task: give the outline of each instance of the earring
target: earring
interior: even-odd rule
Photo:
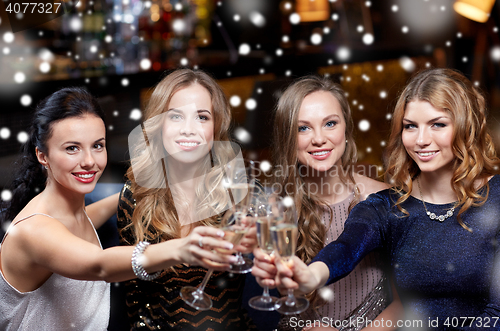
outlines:
[[[48,170],[48,166],[46,165],[44,165],[45,170]]]
[[[346,142],[347,145],[348,142],[347,138],[345,142]]]

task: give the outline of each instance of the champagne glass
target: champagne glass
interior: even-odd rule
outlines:
[[[224,236],[224,240],[231,242],[235,248],[239,243],[249,229],[245,221],[248,211],[241,206],[234,209],[234,212],[230,213],[226,213],[221,222],[221,227],[225,234]],[[198,287],[186,286],[181,289],[180,294],[181,298],[190,306],[198,310],[208,310],[214,305],[211,299],[204,291],[207,283],[215,269],[209,268],[202,282]],[[230,254],[235,251],[222,248],[217,248],[216,251],[222,254]]]
[[[276,224],[276,221],[282,218],[281,212],[283,208],[279,208],[279,203],[281,203],[281,199],[275,195],[267,196],[260,200],[255,214],[256,220],[257,238],[260,249],[267,254],[271,254],[273,251],[273,242],[271,236],[270,228]],[[272,311],[276,309],[275,305],[279,298],[269,295],[269,286],[265,286],[262,295],[253,297],[249,301],[249,306],[257,310],[266,311]]]
[[[225,178],[224,184],[228,191],[229,197],[231,201],[231,208],[227,210],[222,219],[220,224],[225,233],[225,240],[232,242],[234,246],[238,245],[251,224],[251,219],[247,217],[249,205],[253,195],[248,193],[253,192],[255,185],[253,160],[246,164],[242,159],[236,158],[232,162],[224,166]],[[181,298],[190,306],[198,310],[209,310],[213,305],[212,301],[208,295],[203,291],[214,270],[210,268],[201,283],[198,287],[186,286],[181,289],[180,294]],[[231,267],[231,271],[235,273],[245,273],[250,271],[253,264],[251,260],[243,258],[240,252],[236,253],[238,260]],[[219,253],[226,254],[231,253],[223,249],[218,249]]]
[[[296,210],[293,201],[292,197],[285,197],[280,204],[283,209],[283,218],[275,220],[277,221],[270,229],[273,242],[274,252],[277,257],[281,259],[284,263],[288,263],[295,254],[298,234]],[[275,306],[278,312],[285,315],[298,314],[306,310],[309,306],[309,301],[303,297],[294,297],[294,289],[288,289],[288,295],[278,300]]]
[[[255,204],[258,198],[256,187],[255,172],[255,166],[253,161],[246,161],[242,159],[235,159],[235,161],[225,166],[226,174],[226,185],[232,204],[231,209],[226,212],[226,215],[237,214],[246,211],[248,217],[238,217],[235,219],[244,222],[247,231],[253,225],[254,219],[251,211],[256,207]],[[231,272],[241,274],[250,272],[254,262],[248,258],[243,256],[241,252],[236,252],[237,261],[231,265]]]

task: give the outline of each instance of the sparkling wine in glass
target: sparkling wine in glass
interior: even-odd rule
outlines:
[[[222,229],[225,233],[224,240],[231,242],[234,247],[239,244],[249,229],[242,220],[246,217],[247,210],[240,209],[230,215],[226,215],[221,222]],[[211,298],[203,291],[214,270],[211,267],[207,272],[202,282],[199,287],[186,286],[181,289],[180,294],[181,298],[190,306],[198,310],[209,310],[213,304]],[[235,252],[232,250],[221,248],[216,248],[215,251],[222,254],[231,254]]]
[[[274,251],[270,228],[283,216],[278,215],[279,210],[276,206],[272,199],[268,198],[260,204],[256,217],[256,225],[258,245],[262,251],[269,255]],[[257,310],[266,311],[272,311],[276,309],[275,305],[279,298],[269,295],[269,286],[265,286],[262,295],[253,297],[249,301],[249,306]]]
[[[254,172],[255,166],[253,161],[240,160],[236,162],[225,165],[226,175],[226,185],[232,204],[232,208],[226,212],[226,215],[234,215],[240,213],[244,210],[246,211],[248,217],[237,217],[236,220],[241,222],[248,228],[252,227],[254,220],[254,218],[250,210],[255,207],[254,205],[257,198],[256,181]],[[231,272],[242,274],[250,272],[254,262],[248,258],[243,256],[240,252],[236,252],[237,261],[231,265]]]
[[[288,263],[295,254],[298,235],[297,221],[297,217],[293,201],[290,197],[287,197],[282,200],[283,212],[283,218],[277,221],[270,229],[273,242],[274,252],[284,263]],[[275,305],[276,309],[279,313],[287,315],[294,314],[298,314],[306,310],[309,306],[309,301],[303,297],[295,297],[292,289],[288,289],[288,295],[278,300]]]

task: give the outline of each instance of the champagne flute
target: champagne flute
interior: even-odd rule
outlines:
[[[226,212],[226,216],[229,212],[229,215],[240,212],[244,210],[247,211],[247,217],[243,218],[236,218],[239,220],[244,221],[248,231],[253,224],[254,219],[250,210],[253,208],[257,198],[255,181],[255,166],[253,161],[246,161],[242,159],[235,159],[235,161],[226,165],[225,167],[226,173],[226,185],[232,204],[232,208]],[[253,260],[243,256],[241,252],[236,252],[237,261],[231,265],[231,272],[241,274],[250,272],[253,265]]]
[[[252,195],[249,193],[254,191],[255,182],[254,177],[253,161],[250,161],[247,167],[242,159],[235,158],[232,163],[225,165],[225,185],[228,190],[229,196],[231,200],[231,209],[227,210],[221,221],[221,225],[225,233],[226,240],[232,242],[235,247],[241,240],[248,229],[249,219],[245,218],[248,212],[248,207]],[[208,310],[213,307],[213,303],[209,296],[203,291],[214,270],[210,268],[201,283],[198,287],[186,286],[181,289],[180,294],[181,298],[190,306],[198,310]],[[238,259],[231,267],[233,273],[245,273],[250,271],[253,264],[249,259],[245,260],[239,252],[236,255]],[[220,253],[225,254],[229,252],[219,248]]]
[[[277,221],[283,216],[280,214],[281,208],[279,208],[279,203],[281,203],[281,199],[276,195],[268,196],[259,201],[259,206],[256,211],[256,222],[257,236],[259,247],[267,254],[271,254],[273,251],[273,242],[271,236],[270,228],[275,225]],[[276,309],[275,305],[279,298],[269,295],[269,286],[265,286],[262,295],[253,297],[249,301],[249,306],[257,310],[266,311],[272,311]]]
[[[293,201],[292,197],[285,197],[280,204],[283,209],[283,218],[277,220],[275,225],[273,225],[270,229],[273,242],[274,252],[284,263],[288,263],[295,254],[298,234],[296,210]],[[306,310],[309,306],[309,301],[303,297],[294,297],[294,289],[288,289],[288,295],[278,300],[275,306],[278,312],[285,315],[298,314]]]
[[[225,234],[224,239],[232,243],[234,247],[239,244],[239,243],[248,230],[248,227],[243,220],[247,217],[247,210],[241,207],[235,208],[234,213],[226,213],[221,222],[221,227]],[[198,310],[209,310],[214,305],[211,299],[204,291],[207,283],[215,269],[209,268],[202,282],[198,287],[186,286],[181,289],[180,294],[181,298],[190,306]],[[230,254],[234,252],[232,250],[221,248],[216,248],[216,251],[222,254]]]

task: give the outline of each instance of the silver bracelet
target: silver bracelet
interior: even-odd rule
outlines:
[[[134,249],[131,260],[132,268],[134,273],[139,280],[150,281],[155,279],[161,274],[161,270],[153,274],[148,274],[139,261],[140,258],[143,254],[146,249],[151,243],[144,241],[140,241]]]

